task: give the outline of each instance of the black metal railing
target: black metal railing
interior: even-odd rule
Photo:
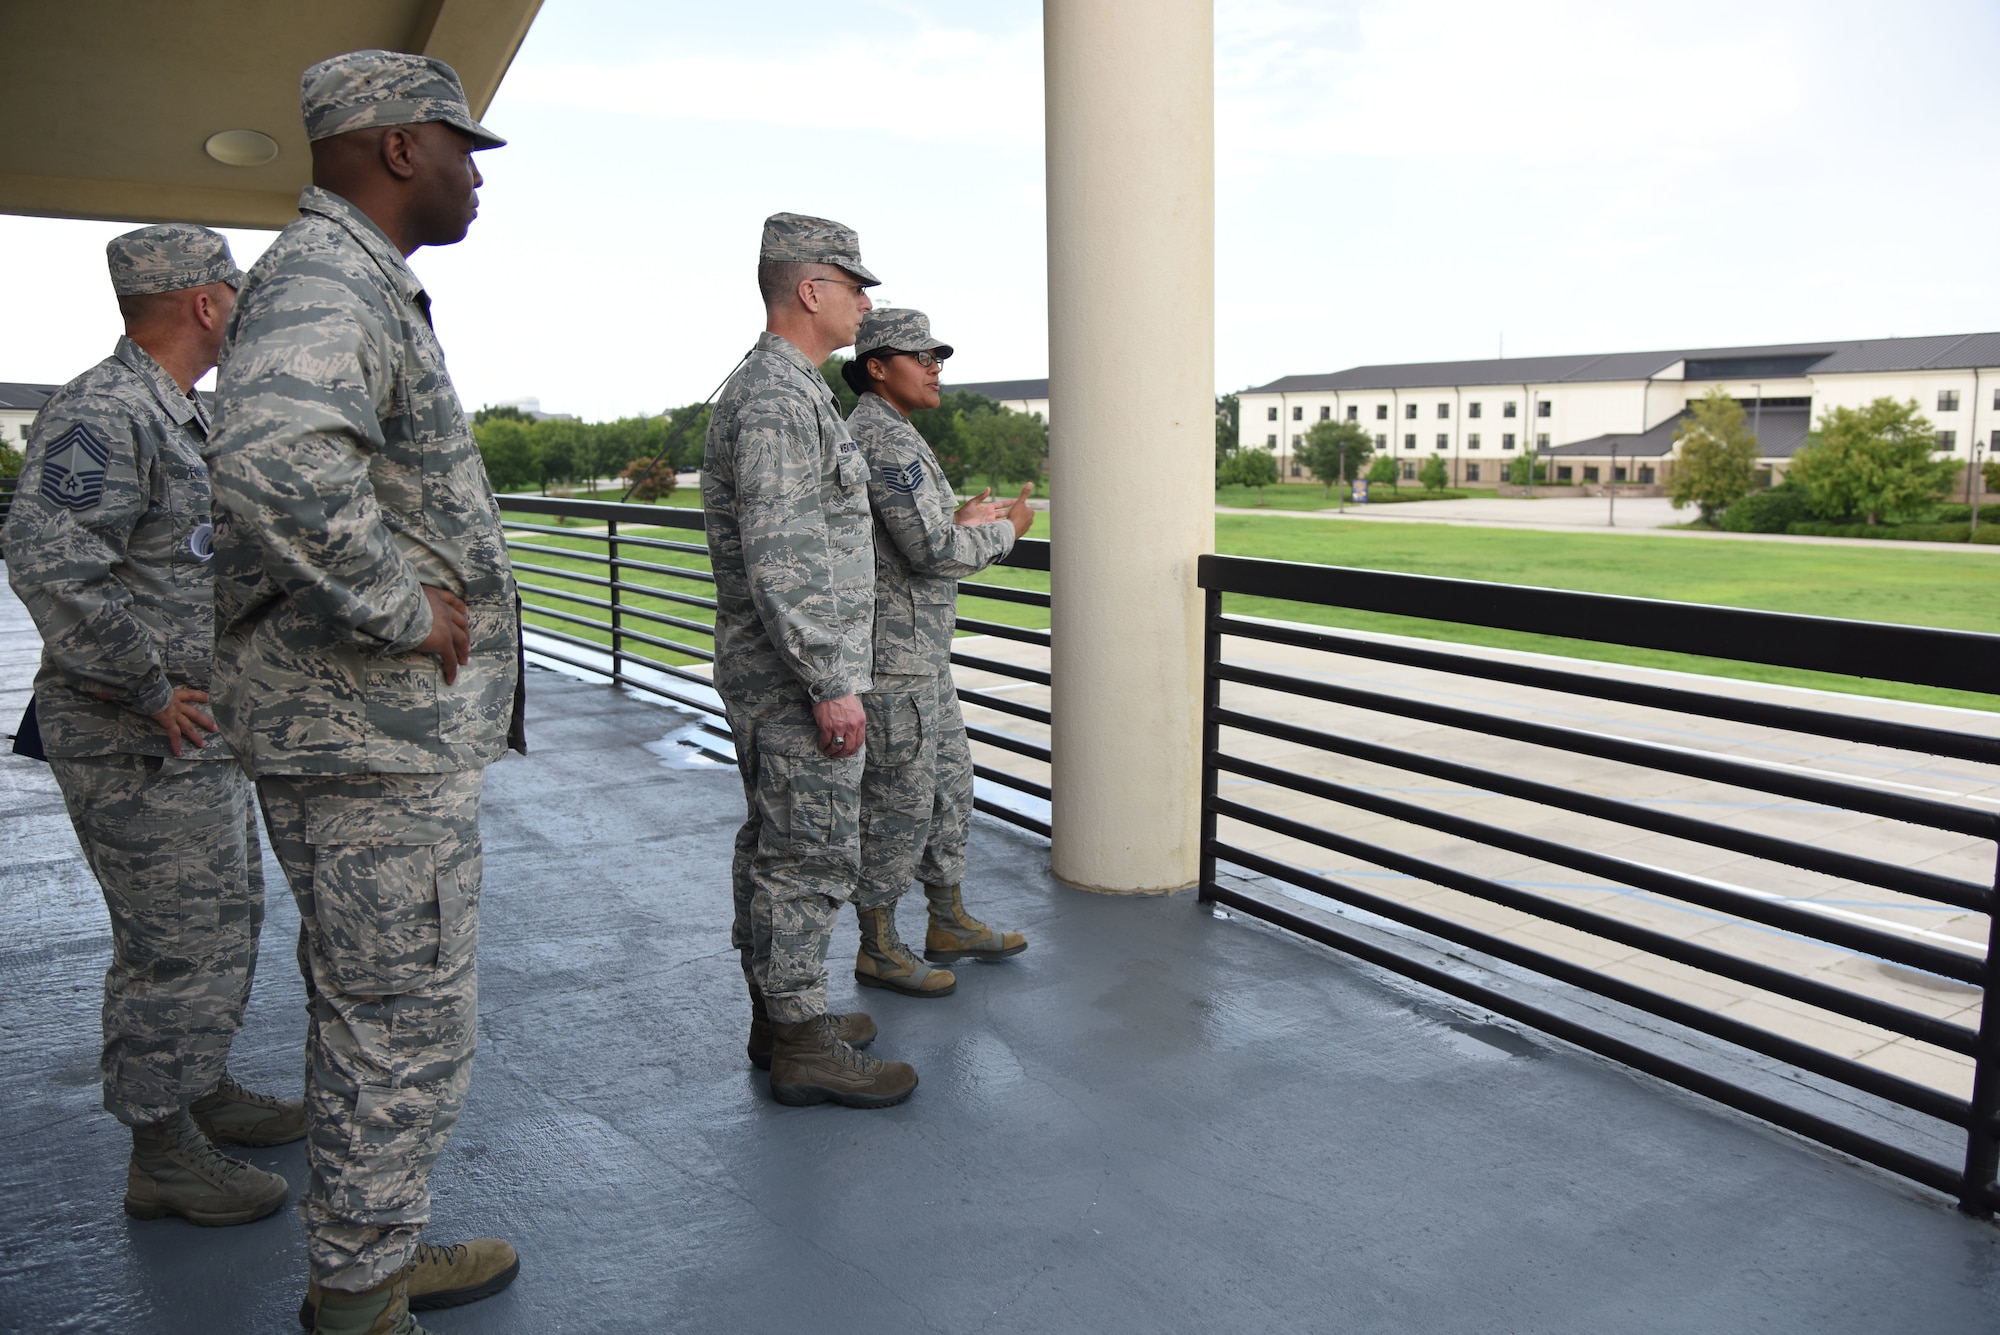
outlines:
[[[713,662],[713,576],[708,569],[703,513],[699,509],[513,495],[499,498],[522,600],[529,655],[637,689],[719,720],[724,712],[701,665]],[[993,786],[1049,802],[1049,785],[983,762],[975,749],[975,777],[988,787],[974,796],[977,809],[1046,837],[1050,822],[995,798]],[[1048,763],[1050,747],[1044,742],[969,721],[966,733],[976,745]],[[982,689],[960,687],[961,703],[1048,726],[1050,711]],[[1047,670],[956,651],[953,664],[1045,688]],[[1047,608],[1050,596],[1044,591],[966,580],[961,595]],[[1047,648],[1050,632],[961,615],[960,629]],[[1020,569],[1048,571],[1047,542],[1024,539],[1004,563]]]
[[[13,498],[18,485],[18,478],[0,477],[0,525],[4,525],[5,521],[10,510]]]
[[[1695,719],[1886,749],[1916,768],[1928,757],[2000,766],[2000,737],[1803,705],[1772,703],[1722,682],[1666,685],[1441,645],[1225,614],[1224,597],[1244,595],[1966,691],[2000,692],[2000,637],[1260,560],[1207,556],[1201,894],[1950,1194],[1976,1215],[2000,1207],[2000,1036],[1994,924],[2000,885],[1963,878],[1967,858],[1899,857],[1843,846],[1828,812],[1876,818],[1914,842],[1926,832],[2000,841],[1989,771],[1958,792],[1731,755],[1742,730],[1686,743]],[[1740,1047],[1929,1121],[1938,1134],[1885,1140],[1878,1118],[1833,1116],[1827,1100],[1775,1095],[1543,1002],[1491,977],[1439,965],[1428,936]],[[1969,1096],[1726,1012],[1696,986],[1674,995],[1607,967],[1624,951],[1666,962],[1663,972],[1764,996],[1918,1045],[1954,1072],[1970,1066]],[[1949,910],[1986,918],[1965,941],[1739,882],[1775,869],[1778,885],[1797,890],[1797,872],[1899,896],[1885,911]],[[1957,986],[1978,1008],[1975,1022],[1841,984],[1841,976],[1784,957],[1823,948]],[[1788,800],[1737,824],[1708,820],[1632,794],[1665,775]],[[1561,704],[1572,715],[1590,700],[1637,707],[1684,735],[1665,742],[1612,720],[1545,722],[1527,716]],[[1659,925],[1681,909],[1774,935],[1771,950],[1745,950]],[[1547,880],[1495,872],[1496,852],[1614,889],[1602,902],[1580,902]],[[1485,819],[1395,794],[1413,774],[1489,805]],[[1347,905],[1425,935],[1363,929],[1338,913],[1300,912],[1289,899]],[[1304,895],[1266,895],[1218,880],[1218,863],[1260,874]],[[1258,665],[1225,655],[1225,643],[1279,646],[1288,666]],[[1702,849],[1737,855],[1729,882],[1703,875]],[[1666,837],[1636,857],[1618,852],[1616,832]],[[1922,1148],[1963,1133],[1963,1160],[1943,1163]],[[1670,908],[1655,920],[1619,910],[1632,894]],[[1322,852],[1357,865],[1335,872],[1298,865]],[[1369,663],[1392,665],[1402,675],[1371,681]],[[1223,794],[1225,776],[1258,800]],[[1317,708],[1331,728],[1295,721]],[[1453,692],[1466,678],[1496,685]]]

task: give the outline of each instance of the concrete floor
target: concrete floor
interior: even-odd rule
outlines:
[[[489,772],[481,1048],[468,1110],[436,1176],[436,1238],[505,1234],[524,1252],[522,1279],[500,1298],[426,1319],[438,1332],[1024,1331],[1977,1331],[2000,1323],[2000,1234],[1930,1195],[1539,1037],[1492,1025],[1282,933],[1203,910],[1188,896],[1122,901],[1069,892],[1049,880],[1045,844],[982,817],[972,849],[977,904],[1033,940],[1019,960],[966,970],[957,996],[935,1002],[866,995],[884,1033],[876,1051],[916,1062],[924,1082],[910,1102],[888,1112],[778,1108],[740,1053],[747,1017],[727,930],[726,848],[742,802],[734,771],[702,760],[681,715],[539,670],[530,681],[532,759],[509,758]],[[0,1331],[284,1332],[304,1276],[298,1223],[289,1212],[227,1231],[128,1220],[119,1210],[126,1138],[97,1105],[97,987],[108,946],[99,903],[44,767],[0,757]],[[296,923],[274,869],[267,953],[235,1069],[266,1088],[297,1082],[303,1022],[288,942]],[[0,594],[0,711],[17,710],[34,649],[17,606]],[[252,1156],[298,1180],[296,1145]],[[854,949],[851,924],[834,943],[836,966]],[[836,999],[855,1004],[838,966]]]

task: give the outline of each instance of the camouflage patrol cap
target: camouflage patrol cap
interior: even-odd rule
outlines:
[[[308,140],[316,141],[360,129],[435,122],[448,124],[471,136],[477,149],[496,148],[507,142],[472,119],[460,80],[451,66],[435,58],[384,50],[362,50],[326,59],[306,69],[301,80],[301,106]]]
[[[120,296],[153,294],[223,282],[240,289],[245,276],[235,263],[226,239],[216,232],[191,224],[167,224],[144,227],[118,236],[107,243],[107,261],[114,292]]]
[[[855,341],[857,358],[880,349],[907,352],[930,351],[940,358],[949,358],[955,349],[933,337],[926,313],[908,308],[876,308],[865,315]]]
[[[857,234],[850,228],[829,220],[790,213],[776,213],[765,220],[759,257],[760,261],[824,264],[841,268],[863,281],[865,285],[876,285],[881,282],[861,264]]]

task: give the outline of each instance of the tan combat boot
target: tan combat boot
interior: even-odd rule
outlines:
[[[215,1089],[189,1106],[189,1115],[212,1143],[252,1147],[267,1147],[290,1143],[305,1137],[306,1129],[303,1101],[286,1101],[270,1095],[250,1091],[237,1084],[226,1071]]]
[[[823,1015],[796,1023],[773,1022],[772,1095],[778,1102],[792,1106],[806,1106],[826,1101],[857,1108],[886,1108],[903,1102],[919,1083],[915,1070],[906,1063],[881,1061],[855,1049],[836,1036],[829,1016]]]
[[[753,1017],[746,1052],[753,1066],[760,1070],[769,1071],[772,1060],[772,1029],[764,999],[760,991],[753,986],[750,990]],[[864,1049],[877,1037],[877,1028],[870,1015],[863,1012],[828,1015],[838,1037],[856,1049]]]
[[[327,1289],[321,1291],[312,1311],[313,1321],[310,1328],[314,1335],[431,1335],[410,1316],[407,1289],[408,1267],[374,1287],[357,1293]]]
[[[935,969],[916,957],[900,939],[896,925],[894,904],[858,911],[860,926],[860,947],[856,958],[855,979],[864,987],[881,988],[920,998],[944,997],[955,991],[956,977],[950,970]]]
[[[252,1222],[274,1212],[285,1199],[289,1188],[286,1179],[220,1153],[184,1110],[164,1122],[132,1128],[133,1143],[124,1208],[129,1215],[142,1219],[159,1219],[173,1213],[202,1226],[227,1226]]]
[[[516,1278],[520,1267],[518,1255],[511,1245],[500,1239],[482,1239],[448,1246],[418,1242],[413,1259],[403,1272],[409,1310],[435,1310],[468,1304],[498,1294]],[[300,1324],[311,1330],[326,1291],[311,1279],[299,1315]]]
[[[996,931],[971,916],[963,904],[959,886],[934,886],[926,884],[924,888],[929,912],[924,959],[934,962],[949,963],[964,959],[995,960],[1013,956],[1025,951],[1027,940],[1021,933]]]

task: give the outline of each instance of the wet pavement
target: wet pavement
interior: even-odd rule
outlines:
[[[1538,1036],[1505,1028],[1278,931],[1204,910],[1189,895],[1125,900],[1071,892],[1048,877],[1046,844],[981,816],[975,828],[970,899],[1033,943],[1016,961],[965,969],[957,995],[938,1001],[852,993],[852,918],[834,942],[835,1004],[870,1008],[883,1029],[876,1051],[915,1062],[924,1083],[905,1106],[878,1112],[777,1107],[741,1053],[748,1015],[728,934],[727,852],[742,792],[688,718],[607,688],[536,670],[531,679],[531,758],[509,757],[488,774],[481,1043],[469,1105],[435,1178],[437,1240],[498,1232],[523,1250],[522,1278],[499,1298],[425,1319],[438,1332],[812,1331],[1851,1331],[1990,1330],[2000,1321],[2000,1234],[1929,1194]],[[292,1212],[232,1230],[132,1221],[119,1211],[127,1136],[97,1105],[97,1000],[108,943],[98,899],[45,768],[6,755],[0,774],[0,1331],[292,1331],[304,1267]],[[262,1087],[296,1086],[304,1018],[289,945],[296,923],[274,865],[264,964],[234,1070]],[[17,604],[0,593],[0,732],[16,717],[34,647]],[[303,1154],[295,1146],[250,1155],[298,1181]]]

